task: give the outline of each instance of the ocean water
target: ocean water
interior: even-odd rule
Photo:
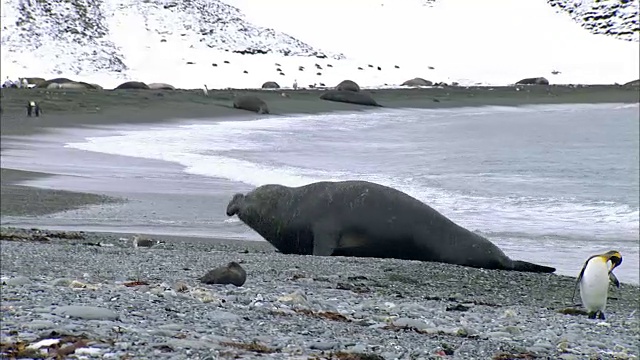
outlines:
[[[618,248],[624,256],[623,264],[616,271],[621,281],[638,283],[639,223],[639,105],[604,104],[507,107],[483,107],[427,110],[409,109],[267,118],[254,120],[194,122],[190,124],[121,130],[68,143],[64,147],[78,151],[158,160],[180,166],[184,174],[231,184],[243,183],[242,191],[268,183],[298,186],[321,180],[363,179],[395,187],[425,202],[462,226],[482,234],[497,244],[511,257],[555,266],[561,274],[576,275],[585,259],[592,254]],[[222,220],[216,225],[235,237],[261,239],[234,218]]]

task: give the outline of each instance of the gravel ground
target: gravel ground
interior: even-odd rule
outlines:
[[[606,321],[590,320],[583,315],[568,315],[574,283],[573,278],[554,275],[481,270],[443,264],[385,259],[367,259],[281,255],[264,243],[235,241],[189,241],[171,238],[150,248],[134,247],[131,240],[120,235],[19,231],[4,228],[1,237],[2,314],[1,335],[3,358],[34,357],[55,354],[66,358],[175,359],[277,358],[283,359],[637,359],[640,336],[638,308],[640,292],[638,286],[628,284],[611,291]],[[232,261],[239,262],[248,274],[244,286],[202,284],[198,279],[208,271]]]

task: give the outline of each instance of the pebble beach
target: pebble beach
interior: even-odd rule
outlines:
[[[30,358],[69,351],[69,358],[154,359],[161,358],[182,359],[264,358],[289,359],[637,359],[640,334],[637,309],[640,292],[637,285],[622,284],[620,289],[611,289],[606,321],[588,319],[571,300],[575,279],[559,275],[480,270],[451,265],[394,260],[282,255],[265,243],[237,241],[196,241],[186,238],[156,237],[152,247],[133,247],[130,235],[58,232],[2,228],[2,351],[5,358]],[[248,272],[244,286],[203,284],[199,279],[208,271],[232,261],[239,263]]]

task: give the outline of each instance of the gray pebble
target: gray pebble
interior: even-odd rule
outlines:
[[[73,318],[78,318],[88,320],[117,320],[119,317],[119,315],[111,310],[103,308],[91,306],[77,306],[73,305],[71,306],[62,306],[57,308],[53,310],[53,314],[60,316],[67,316]]]
[[[32,282],[28,277],[22,276],[18,276],[11,278],[4,281],[4,283],[8,286],[21,286],[29,284]]]

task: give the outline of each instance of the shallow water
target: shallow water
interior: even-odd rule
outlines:
[[[575,275],[589,255],[614,248],[623,252],[624,262],[617,272],[621,281],[638,283],[639,150],[638,105],[605,104],[548,106],[465,108],[429,110],[396,110],[371,113],[337,114],[291,117],[271,117],[263,120],[206,122],[104,133],[70,142],[66,151],[78,150],[166,161],[182,165],[182,179],[175,178],[176,184],[192,181],[224,183],[224,189],[210,206],[224,209],[231,193],[268,183],[296,186],[320,180],[364,179],[395,187],[417,197],[461,225],[483,234],[498,244],[512,257],[556,266],[559,273]],[[239,238],[260,239],[259,235],[247,229],[235,219],[226,219],[220,213],[215,220],[200,224],[209,231]],[[132,168],[125,177],[159,178],[159,166],[140,169]],[[162,220],[170,232],[177,229],[184,235],[189,223],[187,216],[171,231],[171,219]],[[193,227],[195,236],[204,232]],[[101,156],[101,164],[112,157]],[[194,186],[205,193],[205,186]],[[76,179],[77,187],[82,187],[81,180]]]

